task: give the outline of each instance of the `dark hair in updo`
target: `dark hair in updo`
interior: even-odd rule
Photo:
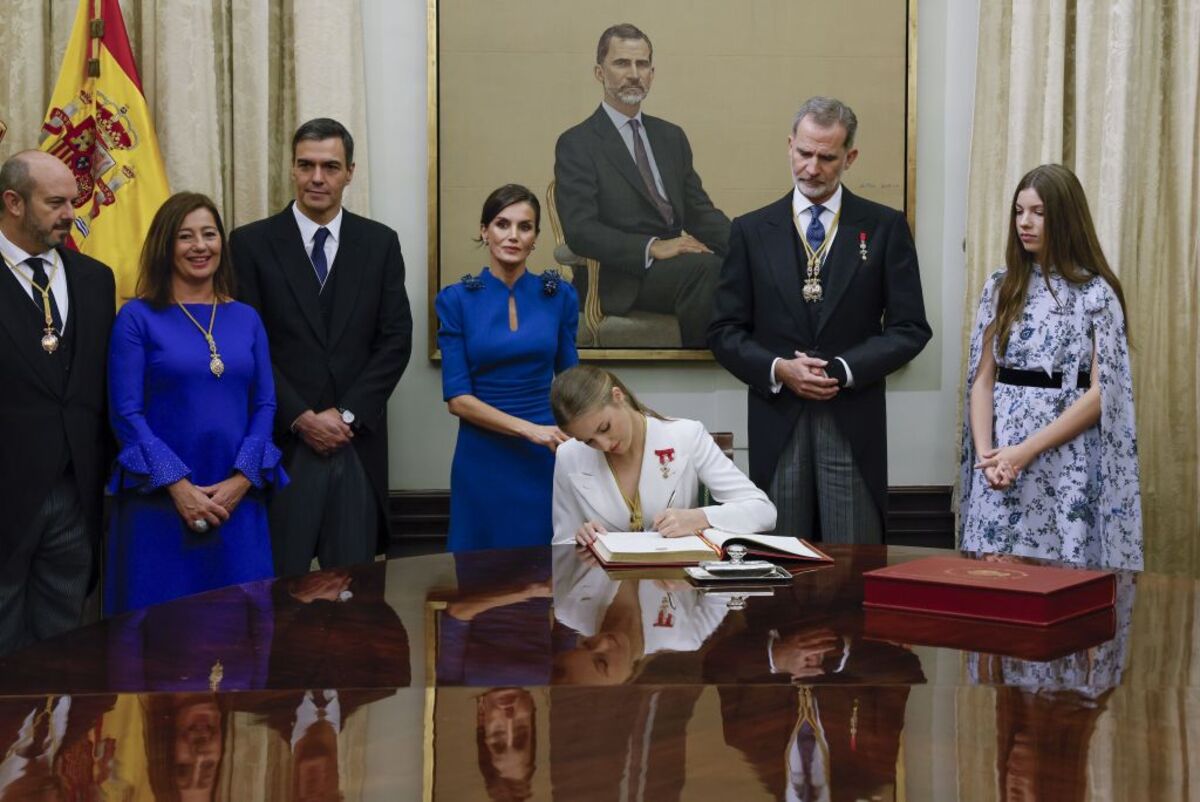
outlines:
[[[540,204],[535,194],[524,186],[517,184],[506,184],[491,192],[483,204],[480,223],[482,227],[488,226],[500,213],[504,209],[516,203],[526,202],[530,204],[534,212],[534,219],[535,233],[540,232]]]

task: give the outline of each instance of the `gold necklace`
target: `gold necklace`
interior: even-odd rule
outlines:
[[[802,290],[802,295],[805,301],[811,303],[820,302],[823,297],[823,290],[820,283],[820,270],[833,238],[836,233],[840,216],[840,207],[833,219],[830,230],[819,246],[815,249],[810,245],[804,232],[800,226],[798,214],[794,216],[794,223],[798,232],[807,257],[807,266],[806,277]]]
[[[607,452],[604,457],[622,498],[630,512],[630,518],[629,531],[634,532],[644,531],[644,520],[640,497],[640,470],[637,484],[632,498],[627,495],[621,485],[618,475]],[[644,455],[647,420],[642,414],[643,451]],[[639,458],[639,466],[641,461]]]
[[[54,266],[48,278],[46,286],[42,287],[30,277],[26,276],[4,256],[4,262],[14,274],[27,283],[41,295],[45,326],[41,340],[41,346],[46,353],[51,354],[56,351],[60,343],[59,335],[54,326],[50,302],[50,292],[53,282],[61,265],[61,259],[56,252]]]
[[[207,331],[186,308],[182,302],[177,301],[177,305],[202,334],[205,338],[210,352],[210,359],[209,368],[213,375],[220,378],[224,372],[225,367],[212,334],[217,306],[217,300],[214,295],[212,303],[209,325]]]

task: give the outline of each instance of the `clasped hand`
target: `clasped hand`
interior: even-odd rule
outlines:
[[[309,448],[323,456],[329,456],[350,443],[354,436],[353,429],[342,420],[341,413],[335,408],[329,408],[318,413],[311,410],[305,412],[295,421],[294,429]]]
[[[826,658],[841,647],[841,639],[832,630],[822,627],[814,627],[781,636],[772,646],[772,660],[777,671],[787,672],[795,679],[805,679],[825,675],[823,664]]]
[[[689,535],[710,527],[710,523],[702,508],[690,509],[668,508],[655,515],[650,528],[664,537],[679,537]],[[577,531],[575,537],[578,545],[587,546],[596,540],[596,535],[608,532],[598,521],[587,521]]]
[[[827,361],[796,351],[793,359],[787,360],[781,359],[775,363],[775,377],[799,397],[811,400],[829,400],[836,396],[839,389],[837,380],[828,376],[825,371]]]
[[[991,488],[999,490],[1011,487],[1030,460],[1024,448],[1020,445],[987,449],[980,452],[980,457],[973,467],[982,470],[985,478]]]
[[[235,472],[232,476],[216,484],[207,486],[196,486],[188,478],[183,478],[168,486],[168,491],[178,513],[191,529],[195,521],[205,520],[211,528],[226,522],[245,495],[251,485],[249,479],[239,472]]]

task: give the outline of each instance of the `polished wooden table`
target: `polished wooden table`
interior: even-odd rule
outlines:
[[[1200,800],[1200,606],[1195,579],[1122,573],[1114,620],[1044,633],[965,622],[870,616],[862,608],[862,571],[935,553],[914,548],[833,547],[834,566],[803,573],[775,592],[703,593],[663,574],[611,578],[569,547],[410,558],[223,589],[107,620],[0,660],[0,799],[110,800],[675,800]]]

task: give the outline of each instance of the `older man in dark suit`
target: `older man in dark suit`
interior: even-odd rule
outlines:
[[[107,346],[115,309],[115,286],[112,271],[102,263],[63,246],[71,230],[78,187],[70,170],[59,159],[39,151],[25,151],[12,156],[0,169],[0,253],[5,264],[0,282],[0,440],[4,444],[0,469],[0,655],[79,625],[93,562],[93,553],[100,529],[103,474],[113,447],[105,419]]]
[[[735,219],[717,293],[708,342],[719,362],[749,386],[748,425],[751,479],[767,490],[779,512],[777,532],[807,536],[818,531],[827,542],[881,543],[887,488],[885,377],[918,355],[932,334],[925,314],[915,247],[903,213],[854,195],[840,181],[859,153],[853,144],[858,121],[850,108],[834,98],[813,97],[796,113],[788,146],[794,188],[778,201]]]
[[[641,106],[654,79],[653,48],[647,36],[632,24],[609,27],[599,39],[594,74],[605,90],[602,104],[592,116],[562,134],[557,142],[555,168],[557,203],[567,245],[578,255],[600,261],[600,305],[606,314],[621,315],[632,309],[674,314],[678,319],[683,347],[703,348],[715,285],[729,234],[729,219],[711,203],[693,166],[691,149],[683,130],[670,122],[641,114]]]
[[[234,230],[230,239],[238,281],[238,297],[258,309],[268,333],[277,395],[276,440],[282,446],[291,483],[271,502],[270,519],[276,568],[281,575],[303,573],[315,555],[324,569],[371,560],[385,530],[388,480],[386,403],[410,358],[412,321],[405,285],[404,265],[396,232],[384,225],[342,209],[342,196],[354,173],[353,138],[339,122],[321,117],[303,124],[293,136],[292,176],[296,201],[280,213]]]

